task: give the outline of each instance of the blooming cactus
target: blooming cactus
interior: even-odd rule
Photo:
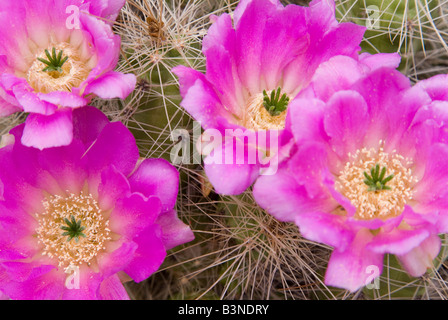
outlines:
[[[146,159],[139,162],[139,153],[132,134],[119,122],[112,123],[98,110],[90,106],[73,110],[74,136],[71,145],[41,150],[19,144],[25,125],[21,125],[11,130],[12,136],[0,151],[1,172],[0,217],[0,291],[12,299],[124,299],[129,298],[121,282],[132,279],[139,283],[156,271],[164,260],[168,249],[192,240],[193,234],[189,227],[179,220],[174,209],[178,191],[179,175],[175,168],[163,159]]]
[[[337,72],[337,78],[326,86],[321,83],[312,84],[305,97],[299,98],[292,102],[290,107],[291,121],[288,128],[292,133],[295,143],[290,155],[282,164],[276,175],[260,177],[253,188],[256,202],[281,221],[295,221],[304,237],[334,247],[325,276],[326,284],[355,291],[371,280],[372,265],[381,273],[384,253],[394,254],[411,276],[419,276],[426,272],[439,252],[441,243],[437,234],[447,232],[446,173],[448,150],[446,143],[446,76],[424,81],[411,87],[409,79],[394,69],[384,67],[366,73],[363,68],[344,68]],[[330,60],[318,73],[329,76],[335,70]]]
[[[205,54],[207,71],[205,75],[193,69],[181,66],[172,70],[179,76],[181,94],[183,98],[181,105],[206,129],[219,130],[224,136],[226,129],[240,129],[245,133],[235,143],[224,140],[222,146],[217,146],[205,162],[205,172],[218,193],[227,194],[239,194],[252,184],[267,166],[262,156],[273,158],[278,150],[260,137],[260,132],[276,135],[281,145],[290,139],[283,135],[288,109],[288,103],[309,84],[318,66],[323,62],[334,56],[343,55],[356,58],[365,28],[351,23],[338,23],[335,18],[335,10],[334,1],[322,0],[313,0],[308,7],[293,5],[284,6],[277,0],[242,0],[238,5],[232,17],[227,13],[216,18],[203,42],[203,53]],[[258,161],[250,161],[242,155],[235,155],[235,150],[242,146],[247,152],[260,153]],[[231,160],[221,164],[213,158],[226,157]],[[248,144],[247,140],[256,141]]]
[[[112,98],[125,98],[135,87],[136,79],[134,75],[120,73],[113,71],[118,61],[120,50],[120,38],[112,32],[111,21],[117,16],[124,0],[85,1],[81,0],[52,0],[38,1],[26,0],[20,1],[4,0],[0,9],[0,116],[6,116],[15,112],[23,111],[29,113],[21,140],[24,145],[41,149],[70,144],[73,135],[72,110],[86,105],[92,97],[97,96],[107,99]]]

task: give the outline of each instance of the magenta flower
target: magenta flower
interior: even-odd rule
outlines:
[[[172,70],[180,77],[180,89],[183,100],[181,104],[204,129],[218,130],[224,135],[226,129],[240,129],[245,133],[241,136],[247,140],[256,141],[256,144],[244,142],[240,138],[234,143],[228,141],[234,138],[230,133],[228,139],[224,139],[221,147],[215,147],[214,154],[205,159],[205,172],[218,193],[227,194],[238,194],[244,191],[267,167],[264,160],[274,157],[278,150],[269,143],[269,135],[277,135],[280,146],[288,141],[290,137],[283,135],[287,115],[288,103],[309,84],[319,65],[333,56],[341,55],[356,58],[365,28],[351,23],[338,23],[335,17],[334,1],[324,0],[313,0],[308,8],[296,5],[283,6],[278,0],[241,0],[233,15],[223,14],[215,20],[203,42],[203,52],[206,57],[206,74],[181,66]],[[242,144],[246,149],[246,153],[258,153],[265,157],[258,161],[251,162],[242,155],[238,156],[234,153]],[[215,159],[226,157],[234,161],[219,164]],[[258,134],[264,130],[268,137],[264,140]]]
[[[281,165],[276,175],[260,177],[254,185],[254,197],[260,205],[281,221],[295,222],[299,227],[301,234],[308,239],[326,244],[334,248],[325,276],[325,284],[355,291],[367,284],[371,279],[373,268],[377,268],[376,276],[382,272],[384,254],[388,253],[396,256],[410,275],[420,276],[432,267],[432,260],[438,255],[441,244],[438,234],[448,231],[447,209],[448,151],[446,129],[443,125],[447,120],[447,86],[446,76],[427,80],[413,87],[405,76],[390,68],[381,68],[366,74],[363,70],[352,68],[338,73],[329,62],[318,73],[329,76],[332,71],[338,74],[338,78],[331,81],[325,91],[322,83],[313,83],[307,93],[307,97],[293,101],[290,107],[291,120],[288,129],[292,132],[295,142],[290,155]]]
[[[94,1],[72,0],[44,0],[40,1],[26,0],[4,0],[0,9],[0,116],[5,116],[22,111],[29,113],[22,137],[22,144],[42,149],[70,144],[73,135],[72,110],[87,105],[91,98],[97,96],[105,99],[116,98],[126,98],[135,87],[136,79],[134,75],[121,73],[113,71],[117,64],[120,52],[120,37],[113,34],[110,20],[115,18],[124,2],[123,0]]]
[[[139,160],[139,153],[133,136],[125,126],[118,122],[110,123],[100,111],[93,107],[86,107],[73,110],[74,138],[70,145],[42,150],[26,147],[19,143],[10,143],[0,150],[0,161],[2,169],[0,173],[0,292],[13,299],[128,299],[127,293],[121,283],[132,279],[137,282],[144,280],[157,270],[164,260],[167,250],[192,240],[194,236],[189,227],[179,220],[174,208],[178,192],[179,175],[176,169],[163,159],[149,159]],[[15,141],[20,141],[25,125],[20,125],[11,131]]]

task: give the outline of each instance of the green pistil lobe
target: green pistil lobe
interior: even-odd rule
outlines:
[[[287,106],[289,102],[289,96],[288,98],[286,94],[284,94],[280,96],[281,92],[281,88],[280,87],[276,90],[272,91],[270,97],[267,93],[265,89],[263,92],[263,104],[264,106],[271,116],[277,116],[287,109]]]
[[[380,172],[380,168],[379,164],[376,164],[376,166],[370,170],[370,177],[368,173],[364,171],[364,176],[365,178],[364,183],[369,187],[367,191],[373,191],[388,190],[392,189],[390,187],[385,184],[390,181],[394,176],[393,174],[389,175],[390,176],[385,177],[386,171],[386,167],[383,167]]]
[[[72,214],[70,217],[71,220],[64,218],[64,221],[66,225],[59,227],[66,232],[62,233],[63,236],[68,236],[68,240],[66,241],[70,241],[74,238],[76,242],[78,242],[80,236],[85,237],[87,236],[82,232],[85,228],[84,226],[81,226],[81,220],[76,221],[75,217]]]
[[[41,71],[45,72],[49,72],[56,71],[61,73],[62,71],[62,67],[68,59],[68,56],[67,56],[63,58],[63,50],[59,51],[58,55],[56,52],[56,49],[53,47],[51,55],[50,53],[46,48],[45,53],[47,57],[49,59],[47,60],[41,58],[37,58],[38,60],[46,65],[48,65]]]

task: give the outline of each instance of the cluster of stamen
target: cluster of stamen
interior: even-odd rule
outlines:
[[[261,130],[281,130],[285,128],[285,123],[288,103],[290,99],[285,93],[281,94],[281,88],[269,92],[263,91],[264,92],[251,97],[247,105],[245,118],[243,124],[246,128],[251,129],[256,131]]]
[[[384,151],[383,143],[381,140],[378,148],[363,148],[349,155],[349,160],[337,178],[335,185],[337,190],[347,198],[356,209],[355,219],[368,220],[376,218],[382,219],[386,219],[398,216],[403,211],[404,207],[413,197],[413,187],[417,181],[413,174],[412,167],[414,163],[410,160],[393,151],[389,153]]]
[[[88,77],[90,70],[87,63],[81,57],[78,51],[66,43],[51,45],[49,49],[42,50],[30,67],[26,75],[28,82],[36,92],[44,93],[48,93],[56,91],[64,91],[71,92],[72,88],[77,87]]]
[[[71,194],[67,197],[55,196],[51,196],[43,202],[44,211],[35,215],[40,226],[36,229],[36,235],[39,242],[43,245],[42,254],[57,259],[59,267],[78,266],[84,263],[89,264],[93,258],[95,258],[100,251],[105,249],[105,243],[111,239],[109,225],[109,221],[105,219],[95,199],[90,195],[85,195],[81,193],[80,195]]]

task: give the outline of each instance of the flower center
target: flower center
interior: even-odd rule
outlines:
[[[55,73],[54,77],[57,78],[62,72],[62,67],[68,59],[68,55],[63,58],[63,50],[60,50],[58,55],[56,52],[56,50],[53,46],[52,53],[52,55],[46,48],[45,53],[46,55],[48,60],[43,59],[39,57],[37,59],[46,65],[48,65],[41,71],[46,72],[55,72]]]
[[[259,94],[252,97],[249,101],[247,108],[246,118],[244,120],[244,127],[257,131],[260,130],[281,130],[285,128],[285,123],[287,108],[290,99],[286,93],[282,94],[280,86],[277,90],[273,90],[268,93],[266,90]]]
[[[375,218],[384,219],[392,218],[398,216],[403,211],[404,207],[413,197],[413,187],[417,181],[413,174],[412,166],[413,162],[409,159],[405,158],[394,151],[390,153],[384,152],[383,143],[380,141],[379,148],[365,148],[358,150],[353,154],[349,154],[349,160],[337,178],[335,185],[338,191],[351,201],[352,205],[356,207],[355,219],[370,220]]]
[[[75,217],[72,214],[70,217],[71,220],[64,218],[64,221],[66,225],[62,226],[61,225],[61,229],[66,231],[65,232],[61,234],[69,237],[67,241],[71,241],[74,237],[76,242],[79,242],[79,238],[80,236],[85,237],[87,236],[82,232],[85,228],[84,226],[81,226],[82,221],[80,220],[76,221]]]
[[[391,188],[385,184],[388,182],[392,179],[394,175],[392,174],[386,177],[385,176],[385,175],[387,168],[383,167],[380,173],[380,168],[379,164],[376,164],[376,166],[370,170],[370,175],[366,172],[364,172],[365,179],[364,182],[368,187],[368,191],[370,191],[391,190]]]
[[[59,266],[66,267],[70,265],[78,266],[84,263],[90,264],[91,260],[97,256],[98,252],[105,249],[105,242],[111,240],[109,227],[109,221],[105,219],[95,199],[90,195],[77,195],[71,194],[68,197],[52,196],[43,201],[44,212],[36,215],[39,225],[36,231],[38,241],[43,245],[43,249],[42,254],[58,260]]]
[[[62,43],[51,47],[42,51],[36,58],[29,69],[26,76],[28,82],[36,92],[44,93],[49,93],[55,91],[64,91],[71,92],[73,87],[78,87],[88,77],[90,70],[85,61],[81,58],[79,52],[66,43]]]

